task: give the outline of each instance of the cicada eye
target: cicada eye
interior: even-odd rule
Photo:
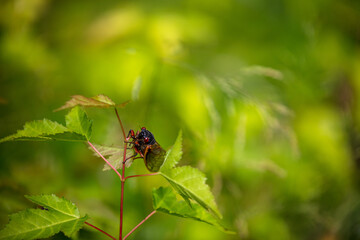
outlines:
[[[141,130],[146,130],[146,128],[144,127],[142,127]]]
[[[145,137],[144,140],[145,143],[148,143],[149,142],[149,138],[147,137]]]

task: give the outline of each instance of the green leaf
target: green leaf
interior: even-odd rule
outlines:
[[[16,240],[27,239],[27,240],[36,239],[47,238],[61,231],[67,236],[70,237],[78,231],[83,225],[87,218],[87,216],[81,217],[78,208],[72,203],[64,198],[60,198],[54,195],[42,195],[38,196],[25,196],[31,201],[44,207],[46,209],[29,209],[10,215],[10,222],[0,232],[0,239]]]
[[[206,183],[206,178],[204,174],[199,170],[195,168],[188,166],[179,167],[175,167],[182,155],[181,147],[182,137],[182,133],[180,132],[174,145],[166,154],[165,161],[163,165],[160,169],[160,173],[187,202],[190,203],[190,199],[194,200],[204,208],[214,213],[220,218],[222,217],[218,209],[213,195],[211,192],[209,187]]]
[[[122,169],[123,154],[123,150],[122,148],[114,147],[110,147],[94,144],[93,144],[96,149],[101,153],[101,155],[105,157],[115,169]],[[133,158],[131,158],[126,161],[125,165],[127,168],[130,167],[133,161]],[[110,166],[106,163],[104,165],[103,171],[110,170]],[[100,157],[90,146],[89,149],[93,151],[95,156]],[[126,157],[130,157],[132,154],[132,152],[128,151],[127,152]]]
[[[219,219],[215,217],[198,204],[192,202],[190,207],[186,202],[182,201],[178,201],[174,192],[171,188],[161,187],[153,190],[153,208],[158,211],[177,216],[185,218],[190,218],[199,221],[207,223],[216,227],[220,230],[226,233],[234,234],[234,232],[229,230],[220,223]]]
[[[65,199],[66,198],[60,198],[53,194],[49,195],[40,195],[30,196],[26,195],[25,197],[29,200],[38,205],[42,206],[47,209],[52,209],[61,212],[66,215],[69,215],[75,217],[80,217],[80,214],[78,209],[75,205],[75,204],[70,201]]]
[[[92,120],[88,119],[87,115],[80,107],[76,107],[71,110],[66,116],[66,127],[56,122],[46,119],[33,121],[25,123],[23,130],[18,130],[16,134],[11,135],[4,138],[0,139],[0,143],[8,141],[47,141],[51,140],[68,141],[87,141],[90,139],[92,127]]]
[[[51,140],[74,141],[82,141],[86,140],[86,137],[77,133],[71,131],[64,126],[56,122],[51,121],[47,119],[43,119],[25,123],[23,130],[18,130],[16,134],[11,135],[4,138],[0,139],[0,143],[8,141],[45,141]]]
[[[164,162],[161,168],[161,171],[166,171],[174,167],[180,160],[182,156],[182,131],[180,131],[174,145],[173,146],[169,151],[167,151]]]
[[[87,140],[89,140],[91,135],[92,127],[92,120],[90,120],[84,110],[83,110],[78,106],[74,108],[66,115],[65,120],[66,118],[66,124],[67,128],[73,132],[77,133],[86,137]]]
[[[78,105],[80,106],[87,107],[107,108],[114,107],[124,107],[128,102],[129,101],[120,104],[116,104],[107,96],[101,94],[94,97],[89,98],[81,95],[75,95],[68,101],[63,106],[53,111],[58,111],[69,108],[72,108]]]

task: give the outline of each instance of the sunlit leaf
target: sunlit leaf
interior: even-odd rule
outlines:
[[[182,131],[180,131],[177,138],[175,143],[171,149],[166,153],[165,160],[161,168],[161,171],[165,171],[170,169],[174,167],[180,160],[182,156]]]
[[[114,168],[118,169],[122,169],[123,154],[123,150],[122,148],[114,147],[110,147],[99,145],[93,144],[94,146],[101,154],[103,156],[107,159]],[[131,158],[126,161],[125,165],[127,168],[130,167],[133,161],[133,158]],[[111,169],[109,165],[105,163],[103,170],[104,171],[109,170]],[[93,151],[95,156],[100,157],[90,146],[89,149]],[[130,157],[132,154],[132,152],[128,151],[126,157]]]
[[[77,133],[71,131],[64,126],[56,122],[51,121],[47,119],[38,120],[25,123],[23,130],[18,130],[16,134],[11,135],[4,138],[0,139],[0,143],[8,141],[47,141],[51,140],[72,141],[82,141],[86,140],[86,137]]]
[[[219,221],[219,219],[215,217],[198,204],[193,202],[192,201],[191,206],[183,201],[177,201],[174,191],[170,188],[161,187],[153,190],[153,208],[158,211],[177,216],[185,218],[190,218],[199,221],[207,223],[216,227],[220,230],[227,233],[235,233],[228,229],[223,226]]]
[[[98,95],[94,97],[91,98],[94,99],[98,101],[109,105],[114,106],[116,105],[114,101],[111,100],[108,96],[102,94]]]
[[[75,107],[67,114],[65,118],[66,120],[66,125],[68,129],[72,131],[81,135],[85,136],[87,140],[89,140],[91,135],[92,129],[92,122],[93,121],[88,118],[86,113],[79,107]]]
[[[209,187],[206,183],[206,178],[204,174],[199,170],[195,168],[188,166],[178,167],[174,167],[180,159],[182,155],[182,133],[180,132],[174,145],[168,152],[165,158],[165,161],[163,165],[160,170],[161,175],[168,180],[168,181],[179,194],[189,203],[190,198],[198,203],[204,208],[211,211],[221,218],[222,217],[218,209],[213,195],[211,192]]]
[[[8,141],[47,141],[51,140],[66,141],[86,141],[90,139],[91,132],[92,126],[92,120],[89,120],[85,112],[80,108],[78,107],[71,110],[66,116],[66,127],[56,122],[46,119],[33,121],[25,123],[24,128],[16,133],[7,137],[0,139],[0,143]]]
[[[63,106],[53,111],[58,111],[69,108],[72,108],[78,105],[80,106],[87,107],[107,108],[114,107],[124,107],[128,102],[129,101],[120,104],[116,104],[107,96],[101,94],[90,98],[80,95],[75,95],[68,101]]]
[[[41,195],[39,196],[27,196],[28,199],[45,208],[43,209],[29,209],[10,215],[10,222],[0,232],[0,239],[8,239],[17,240],[26,239],[28,240],[46,238],[52,236],[61,231],[67,236],[70,237],[82,227],[88,216],[81,217],[78,208],[72,203],[64,198],[60,198],[54,195]]]

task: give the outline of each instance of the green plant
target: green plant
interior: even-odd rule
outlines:
[[[104,170],[112,169],[118,176],[121,182],[121,194],[119,239],[125,239],[156,212],[160,212],[204,222],[214,226],[227,233],[232,233],[221,224],[220,220],[221,216],[209,187],[205,182],[206,178],[202,172],[189,166],[175,167],[182,156],[182,132],[180,131],[173,147],[160,157],[162,162],[160,169],[155,173],[125,176],[125,167],[130,167],[135,155],[129,155],[127,150],[136,150],[133,143],[129,142],[131,136],[126,136],[124,128],[116,107],[124,107],[127,103],[117,105],[107,96],[99,95],[92,98],[76,95],[63,106],[56,110],[71,109],[69,113],[65,116],[66,124],[64,125],[46,119],[26,123],[23,129],[10,136],[0,139],[0,143],[7,141],[49,141],[53,140],[64,141],[84,142],[100,157],[106,162]],[[78,208],[71,201],[52,195],[41,195],[39,196],[26,196],[26,198],[42,207],[42,209],[27,209],[10,216],[10,221],[0,233],[0,239],[36,239],[49,237],[61,231],[67,236],[71,237],[86,224],[113,239],[118,239],[86,221],[88,217],[80,215]],[[129,178],[161,175],[169,182],[172,187],[160,187],[153,190],[153,211],[124,237],[122,232],[123,216],[124,184]],[[92,122],[82,107],[114,108],[116,115],[121,126],[124,142],[123,149],[98,145],[91,143]],[[184,200],[176,200],[176,191]],[[142,158],[147,159],[145,154]]]

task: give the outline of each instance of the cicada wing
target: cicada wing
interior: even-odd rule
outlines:
[[[163,163],[165,158],[166,152],[158,143],[153,144],[155,145],[150,146],[144,157],[145,164],[147,168],[150,172],[158,172]]]

